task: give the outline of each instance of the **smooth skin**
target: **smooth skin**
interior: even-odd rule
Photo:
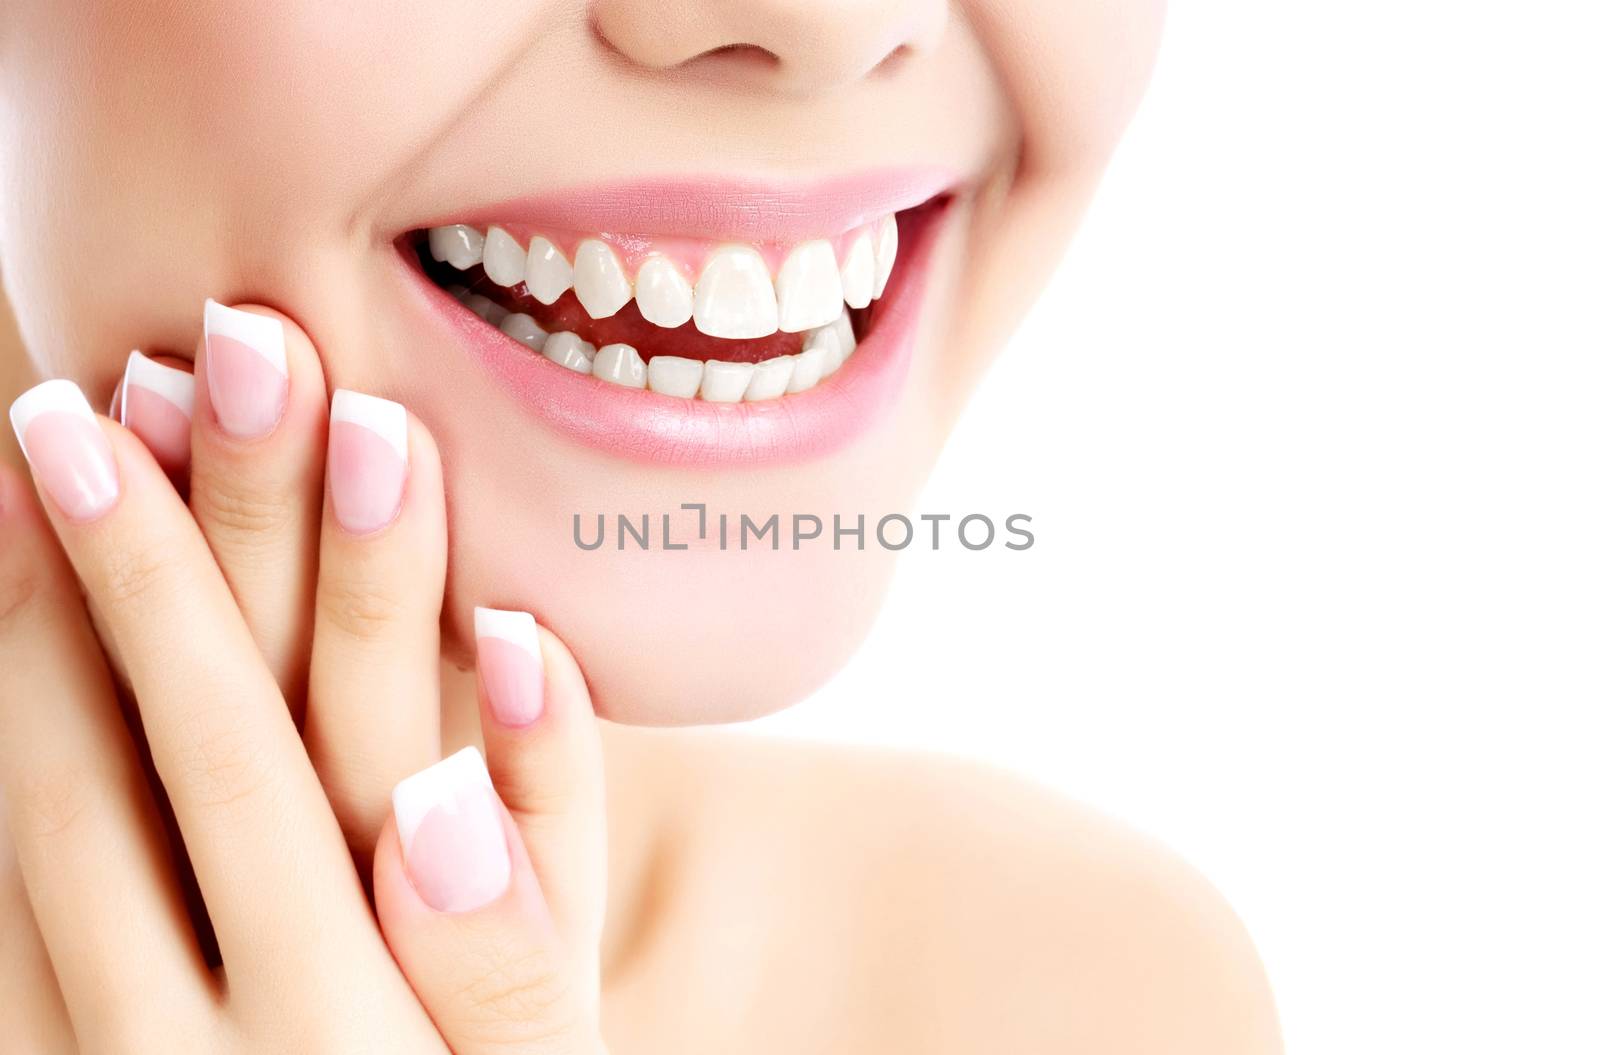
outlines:
[[[436,639],[445,535],[440,464],[425,427],[411,419],[411,469],[400,515],[375,536],[349,536],[324,508],[320,467],[327,399],[315,349],[288,319],[290,409],[269,437],[240,445],[219,430],[198,385],[188,507],[135,436],[107,420],[123,491],[111,513],[88,525],[68,522],[9,468],[0,477],[0,515],[8,542],[0,561],[0,776],[19,869],[7,877],[0,968],[6,1035],[25,1051],[308,1050],[599,1051],[698,1051],[1277,1051],[1271,999],[1246,936],[1218,897],[1174,859],[1078,809],[980,770],[861,753],[827,752],[670,731],[608,730],[604,751],[580,670],[560,641],[543,631],[547,711],[526,729],[501,727],[487,706],[453,710],[447,695],[470,679],[447,673],[441,711]],[[387,809],[388,788],[462,735],[439,726],[441,712],[482,741],[506,815],[514,878],[505,897],[459,917],[430,910],[408,881]],[[185,867],[192,867],[226,972],[213,972],[185,899]],[[117,706],[117,684],[137,702],[135,732],[148,742],[154,783]],[[187,859],[175,858],[157,806],[156,784],[170,802]],[[377,924],[361,889],[369,860]],[[278,576],[259,574],[260,553],[280,561]]]

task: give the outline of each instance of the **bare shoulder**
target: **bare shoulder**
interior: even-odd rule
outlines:
[[[847,1050],[846,1039],[882,1031],[864,1050],[1269,1053],[1281,1050],[1273,1002],[1257,955],[1242,925],[1223,899],[1198,873],[1162,847],[1078,804],[990,768],[953,759],[762,739],[727,733],[672,734],[652,753],[664,786],[677,788],[671,814],[685,825],[688,920],[743,914],[735,927],[764,939],[750,947],[785,950],[779,961],[758,963],[781,991],[791,968],[811,987],[837,985],[843,1020],[833,1050]],[[865,1005],[850,1002],[848,993],[872,993]]]

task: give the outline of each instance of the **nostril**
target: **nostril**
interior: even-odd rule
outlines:
[[[781,63],[779,56],[764,47],[746,43],[735,43],[712,48],[690,58],[679,64],[679,68],[697,67],[702,68],[721,68],[776,69]]]

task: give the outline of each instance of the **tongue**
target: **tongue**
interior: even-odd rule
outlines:
[[[547,333],[570,331],[599,348],[612,343],[631,344],[646,361],[659,354],[698,360],[718,360],[726,362],[754,362],[802,351],[805,334],[780,332],[759,339],[735,340],[709,337],[697,330],[691,322],[673,329],[664,329],[644,319],[632,300],[612,317],[596,320],[589,316],[570,289],[552,305],[544,305],[529,295],[523,285],[510,289],[493,284],[480,274],[471,288],[512,311],[530,314]]]

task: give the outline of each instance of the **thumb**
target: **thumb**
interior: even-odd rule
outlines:
[[[449,1047],[458,1055],[498,1055],[509,1050],[584,1055],[603,1052],[595,1014],[576,960],[559,933],[517,827],[492,786],[481,754],[469,747],[398,784],[394,793],[394,814],[381,833],[374,857],[373,881],[377,915],[390,950]]]

